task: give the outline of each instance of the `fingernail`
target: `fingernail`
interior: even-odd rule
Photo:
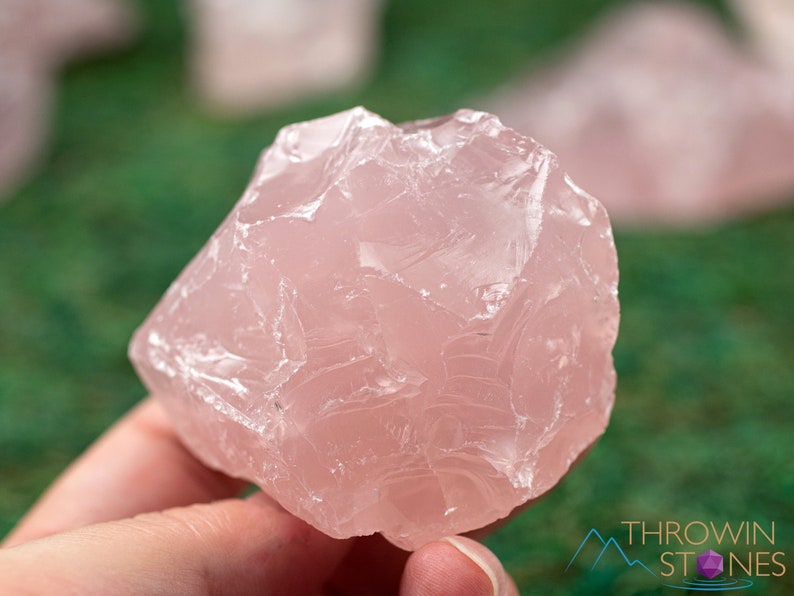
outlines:
[[[495,555],[485,547],[474,540],[459,536],[445,537],[441,541],[446,542],[463,554],[479,567],[486,574],[490,581],[492,586],[492,594],[495,596],[507,596],[507,582],[504,569]]]

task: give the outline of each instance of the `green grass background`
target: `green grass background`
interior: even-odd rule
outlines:
[[[0,208],[0,533],[5,533],[61,469],[145,393],[125,357],[128,338],[178,272],[203,243],[242,192],[258,154],[282,125],[362,104],[395,122],[446,113],[511,77],[564,40],[574,38],[603,10],[620,2],[601,0],[392,0],[385,13],[383,46],[373,78],[356,90],[315,99],[257,117],[228,121],[211,117],[196,104],[186,83],[186,29],[179,4],[169,0],[140,1],[143,22],[139,41],[128,50],[68,69],[62,76],[48,155],[35,177]],[[590,527],[623,541],[622,520],[695,520],[776,522],[776,550],[784,551],[787,567],[794,567],[794,475],[791,403],[794,383],[794,212],[790,208],[714,228],[684,232],[616,232],[621,271],[622,322],[615,356],[620,381],[611,427],[584,462],[547,497],[488,540],[526,593],[618,594],[670,592],[619,565],[591,571],[577,564],[564,574],[565,565]],[[753,593],[794,594],[794,568],[785,577],[757,578]],[[635,548],[628,554],[643,558],[651,551]]]

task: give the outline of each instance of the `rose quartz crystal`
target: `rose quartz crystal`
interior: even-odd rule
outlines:
[[[66,62],[78,56],[94,53],[129,42],[136,27],[136,18],[129,4],[121,0],[0,0],[0,199],[14,190],[33,169],[44,150],[48,126],[48,114],[54,92],[56,71]]]
[[[190,58],[193,80],[202,98],[217,111],[231,115],[280,106],[311,95],[346,88],[360,81],[370,69],[376,54],[382,0],[211,0],[191,0],[189,4],[192,24],[192,38]]]
[[[602,200],[616,225],[689,225],[713,222],[776,207],[794,195],[794,85],[783,74],[750,55],[730,36],[714,14],[694,4],[665,2],[627,4],[605,18],[568,58],[482,103],[488,109],[500,114],[508,125],[532,134],[558,154],[572,177]]]
[[[551,488],[606,428],[614,397],[615,376],[611,354],[618,327],[616,255],[608,217],[600,203],[575,186],[559,168],[554,154],[485,113],[462,110],[449,117],[396,126],[359,107],[322,119],[286,127],[264,153],[248,189],[228,217],[170,288],[134,337],[129,354],[144,382],[162,401],[186,444],[209,465],[258,484],[290,511],[335,538],[381,532],[393,543],[410,550],[430,540],[484,526]]]

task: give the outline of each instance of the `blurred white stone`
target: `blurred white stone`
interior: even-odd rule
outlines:
[[[129,7],[118,0],[0,0],[0,197],[7,194],[29,174],[43,150],[46,137],[49,107],[57,68],[75,56],[90,53],[127,41],[133,33],[135,21]]]
[[[483,103],[483,108],[500,115],[505,123],[531,135],[559,155],[574,180],[603,201],[616,224],[683,224],[718,220],[768,207],[794,195],[794,85],[742,51],[713,15],[692,5],[659,2],[632,5],[605,19],[569,57]]]
[[[732,0],[731,4],[747,30],[752,43],[761,56],[780,69],[794,80],[794,0]]]
[[[365,74],[373,59],[378,35],[378,20],[381,4],[380,0],[192,0],[193,49],[191,58],[194,82],[203,98],[214,108],[223,112],[245,112],[281,105],[298,98],[351,85]]]

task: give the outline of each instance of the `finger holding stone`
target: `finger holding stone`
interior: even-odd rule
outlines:
[[[351,542],[332,539],[256,495],[247,500],[231,499],[141,515],[134,518],[88,526],[0,551],[0,593],[149,594],[173,593],[186,594],[312,594],[320,588],[346,553]]]
[[[143,513],[230,497],[239,493],[245,485],[240,481],[206,468],[182,446],[158,403],[151,399],[146,399],[112,427],[59,477],[6,539],[2,546],[9,546],[33,539],[95,523],[121,519]]]
[[[461,536],[452,536],[426,545],[414,552],[408,559],[400,588],[400,596],[439,595],[480,596],[518,596],[518,590],[496,556],[481,543]]]

